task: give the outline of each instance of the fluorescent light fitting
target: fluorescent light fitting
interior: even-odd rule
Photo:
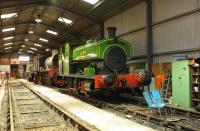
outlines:
[[[4,46],[11,45],[14,43],[5,43]]]
[[[15,30],[15,28],[13,27],[11,28],[6,28],[2,29],[2,32],[6,32]]]
[[[29,31],[29,34],[33,34],[35,32],[33,31]]]
[[[99,0],[82,0],[88,3],[93,4],[97,3]]]
[[[36,43],[33,45],[40,47],[42,47],[42,45]]]
[[[4,50],[10,49],[13,47],[8,47],[3,49],[6,49]]]
[[[27,52],[31,53],[35,53],[32,51],[27,51]]]
[[[8,13],[10,14],[5,14],[1,15],[1,19],[4,19],[12,17],[18,14],[16,13]]]
[[[3,38],[3,40],[7,40],[15,38],[12,36],[11,37],[7,37]]]
[[[45,42],[48,42],[48,40],[43,38],[38,39]]]
[[[54,31],[50,30],[45,31],[50,34],[57,35],[58,35],[58,33]]]
[[[29,49],[36,50],[38,49],[32,47]]]
[[[30,39],[25,39],[26,42],[30,41],[28,40]]]
[[[42,19],[38,18],[37,18],[34,20],[38,23],[41,23],[42,21]]]
[[[59,21],[67,24],[72,24],[72,21],[66,18],[61,17],[57,20]]]

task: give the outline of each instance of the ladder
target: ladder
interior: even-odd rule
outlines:
[[[171,74],[169,73],[170,74],[165,74],[164,79],[162,83],[162,94],[163,100],[167,103],[171,102],[170,101],[170,97],[172,96],[172,83]]]

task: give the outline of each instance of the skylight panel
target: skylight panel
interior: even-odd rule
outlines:
[[[32,47],[29,49],[36,50],[38,49]]]
[[[12,36],[8,37],[3,38],[3,40],[7,40],[15,38]]]
[[[54,31],[50,30],[45,31],[50,34],[57,35],[58,35],[58,33]]]
[[[4,50],[10,49],[13,47],[8,47],[3,49],[6,49]]]
[[[35,53],[32,51],[27,51],[27,52],[31,53]]]
[[[11,28],[6,28],[2,29],[2,32],[6,32],[15,30],[15,28],[13,27]]]
[[[95,4],[100,0],[82,0],[84,1],[91,4]]]
[[[7,14],[3,14],[1,15],[1,19],[4,19],[12,17],[17,15],[17,13],[11,13]]]
[[[43,38],[38,39],[44,42],[48,42],[48,40]]]
[[[14,43],[5,43],[4,46],[11,45]]]
[[[68,24],[72,24],[72,20],[70,20],[66,18],[61,17],[57,20],[60,22]]]
[[[33,45],[40,47],[42,47],[42,45],[36,43]]]

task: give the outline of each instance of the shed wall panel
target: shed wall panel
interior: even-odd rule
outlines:
[[[198,0],[198,6],[200,9],[200,0]]]
[[[172,54],[169,55],[157,56],[154,57],[154,63],[163,63],[170,62],[174,60],[174,57],[175,53],[174,55]],[[190,52],[182,53],[180,54],[184,54],[189,58],[193,58],[200,57],[200,52],[198,51],[193,51],[195,52]]]
[[[132,33],[128,35],[122,36],[121,38],[129,42],[130,42],[130,43],[132,47],[132,56],[137,56],[146,54],[146,30],[142,30],[134,33]]]
[[[144,2],[140,4],[127,10],[126,11],[119,14],[105,21],[104,26],[105,24],[105,29],[110,26],[114,26],[118,28],[117,31],[117,35],[123,35],[123,34],[128,32],[145,26],[146,20],[145,10],[146,6]],[[105,36],[107,36],[107,33],[105,33]]]
[[[192,14],[176,18],[176,19],[169,21],[153,26],[153,42],[154,46],[153,49],[154,53],[158,53],[189,49],[200,48],[200,11]],[[145,29],[130,33],[126,33],[140,28],[145,27],[146,21],[146,3],[142,3],[115,16],[105,21],[105,28],[110,26],[114,26],[118,28],[117,33],[121,38],[126,40],[132,44],[133,56],[138,56],[146,54],[146,29]],[[187,12],[195,9],[200,8],[200,0],[153,0],[153,7],[152,5],[153,13],[153,23],[159,22],[163,20],[171,18],[177,15],[180,15]],[[160,56],[154,56],[154,63],[168,62],[173,60],[173,55],[164,55]],[[190,55],[188,57],[192,56],[195,53],[189,53]],[[107,33],[104,34],[107,36]]]
[[[198,1],[196,0],[153,0],[152,5],[153,21],[153,23],[155,23],[163,20],[166,19],[170,18],[174,16],[179,15],[192,10],[196,9],[198,6]]]
[[[158,25],[153,27],[153,37],[154,49],[154,53],[166,52],[171,51],[181,50],[195,48],[200,48],[200,36],[199,38],[200,32],[200,24],[199,26],[200,20],[200,13],[197,13],[190,15],[165,23]]]
[[[194,23],[195,21],[194,26],[195,24],[194,31],[194,44],[198,47],[196,48],[200,48],[200,12],[198,13],[197,13],[194,15],[195,19]]]

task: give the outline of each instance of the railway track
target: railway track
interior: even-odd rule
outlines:
[[[131,119],[138,122],[139,123],[146,125],[158,130],[187,130],[195,131],[200,130],[200,118],[199,120],[200,115],[195,113],[196,112],[191,112],[174,108],[172,108],[173,116],[169,116],[167,117],[163,116],[162,119],[157,113],[157,112],[150,110],[145,107],[141,106],[143,105],[137,106],[137,105],[137,101],[132,102],[128,102],[124,104],[120,104],[112,103],[109,102],[113,100],[105,101],[94,98],[89,98],[85,96],[81,95],[74,94],[73,92],[68,92],[64,89],[56,88],[65,93],[80,99],[81,100],[100,108],[116,113],[120,115],[129,119]],[[170,115],[170,107],[165,107],[168,112]],[[43,97],[39,94],[37,94],[37,92],[31,91],[32,92],[40,97]],[[127,99],[123,99],[123,103],[124,101],[128,101]],[[79,125],[79,131],[81,128],[80,127]],[[139,103],[141,103],[141,101],[138,102]],[[75,127],[77,128],[77,124]],[[115,100],[118,101],[120,100]],[[141,107],[139,108],[136,107]],[[58,113],[61,114],[63,113]],[[72,122],[75,123],[77,122]]]
[[[126,104],[120,104],[112,103],[105,101],[93,98],[89,98],[85,96],[75,94],[72,92],[57,88],[55,89],[58,89],[62,92],[70,95],[80,99],[81,100],[100,108],[119,114],[129,119],[131,119],[138,122],[142,124],[144,124],[153,128],[157,128],[159,130],[177,130],[196,131],[200,131],[200,117],[199,113],[193,112],[192,112],[171,107],[168,106],[165,108],[167,115],[162,115],[162,117],[160,117],[157,111],[158,110],[150,110],[143,106],[137,106],[137,101],[133,102],[129,102]],[[122,101],[126,101],[128,100],[124,100]]]
[[[35,131],[42,131],[40,130],[49,131],[66,131],[64,130],[72,131],[76,131],[81,130],[79,131],[98,130],[95,127],[86,122],[82,121],[74,116],[72,114],[68,113],[56,105],[40,94],[23,85],[20,82],[16,81],[12,83],[11,83],[9,87],[8,87],[6,91],[7,91],[5,98],[7,99],[7,123],[4,118],[4,124],[6,125],[1,125],[1,130],[20,131],[30,130]]]

